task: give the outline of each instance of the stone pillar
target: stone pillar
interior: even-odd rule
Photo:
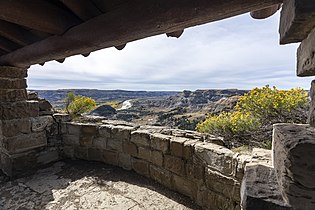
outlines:
[[[1,162],[0,166],[3,172],[9,176],[13,176],[24,171],[24,169],[28,169],[35,165],[34,162],[36,156],[34,150],[39,149],[47,144],[46,134],[44,131],[38,132],[32,132],[31,117],[39,117],[39,108],[38,101],[27,100],[27,94],[26,90],[27,86],[26,81],[27,73],[27,69],[12,67],[0,66],[0,150]]]

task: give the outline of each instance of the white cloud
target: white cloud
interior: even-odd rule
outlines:
[[[219,88],[230,88],[249,89],[256,86],[262,86],[266,84],[275,85],[280,88],[286,89],[291,87],[300,86],[308,89],[311,78],[300,79],[295,76],[295,54],[297,45],[279,46],[278,23],[279,15],[262,21],[253,20],[247,14],[238,17],[187,29],[179,39],[169,38],[163,35],[153,37],[129,43],[122,51],[110,48],[91,53],[90,57],[74,56],[69,58],[62,64],[55,62],[48,62],[42,67],[37,65],[32,67],[29,74],[29,88],[51,89],[68,88],[128,89],[133,90],[173,90]]]

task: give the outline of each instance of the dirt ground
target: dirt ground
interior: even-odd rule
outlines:
[[[178,210],[201,209],[186,197],[169,190],[154,182],[133,172],[100,163],[80,161],[60,161],[46,168],[41,169],[32,175],[14,180],[8,180],[4,176],[0,176],[0,210],[31,210],[35,209],[60,210],[86,210],[109,209],[117,210],[160,209]]]

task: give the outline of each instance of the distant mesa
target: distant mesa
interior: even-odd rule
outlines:
[[[100,106],[96,108],[89,113],[89,115],[100,116],[109,116],[113,115],[117,113],[116,109],[109,105],[100,105]]]

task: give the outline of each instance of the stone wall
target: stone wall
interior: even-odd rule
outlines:
[[[0,66],[0,158],[0,167],[4,173],[10,176],[14,176],[23,173],[27,169],[56,160],[60,157],[54,142],[53,144],[51,139],[56,139],[57,130],[56,129],[56,124],[52,116],[39,116],[43,114],[43,107],[41,101],[29,98],[26,90],[27,84],[26,85],[27,69]]]
[[[240,185],[243,175],[243,170],[245,162],[250,158],[249,156],[237,154],[226,148],[212,143],[205,142],[204,137],[197,133],[193,132],[187,132],[157,127],[139,127],[130,125],[112,124],[90,124],[74,123],[63,123],[62,127],[64,148],[63,146],[63,156],[66,158],[71,158],[102,162],[121,167],[128,170],[132,170],[144,176],[152,179],[167,187],[183,194],[189,197],[199,205],[207,209],[240,209]]]

